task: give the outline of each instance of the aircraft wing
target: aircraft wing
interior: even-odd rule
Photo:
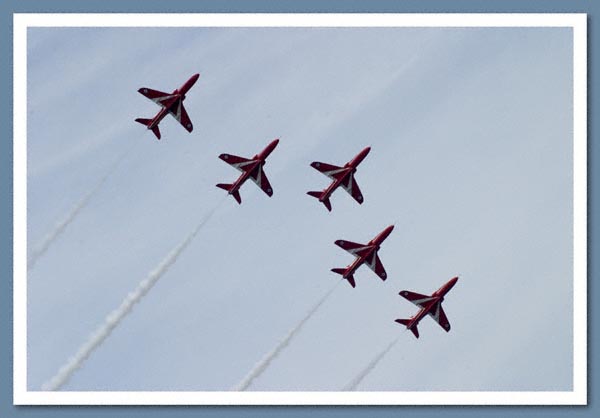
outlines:
[[[170,100],[175,96],[172,94],[163,92],[144,87],[138,90],[138,92],[159,105],[163,107],[168,107]]]
[[[191,121],[181,100],[180,99],[175,111],[169,109],[169,113],[189,132],[192,132],[193,128],[193,125]]]
[[[370,257],[370,260],[366,260],[365,264],[376,274],[383,280],[386,280],[387,276],[386,272],[381,261],[379,257],[376,253],[372,253],[374,254]]]
[[[245,172],[253,168],[253,163],[256,161],[249,159],[229,154],[223,154],[219,155],[220,159],[234,167],[240,171]]]
[[[345,168],[321,162],[312,162],[311,166],[320,172],[324,174],[330,178],[335,180],[342,176],[346,170]]]
[[[430,296],[424,295],[417,293],[404,290],[400,292],[400,295],[411,302],[419,307],[423,307],[425,305],[434,298]]]
[[[273,191],[269,181],[264,172],[262,165],[258,165],[250,174],[250,178],[270,197],[273,195]]]
[[[358,256],[358,257],[363,256],[366,251],[369,250],[369,247],[362,244],[352,242],[344,240],[336,240],[335,244],[353,255]]]
[[[353,175],[349,175],[340,185],[361,205],[363,201],[363,196],[358,185],[355,180]]]
[[[429,314],[442,328],[448,332],[451,327],[447,317],[441,305],[441,302],[437,302]]]

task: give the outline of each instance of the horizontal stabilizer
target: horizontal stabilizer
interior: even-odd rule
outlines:
[[[334,268],[330,270],[333,272],[342,275],[344,279],[348,280],[348,281],[353,288],[357,287],[356,286],[354,278],[352,275],[346,276],[345,277],[346,269],[342,268]]]
[[[410,320],[408,319],[396,319],[395,322],[404,325],[409,329],[412,331],[416,338],[419,338],[419,334],[417,326],[415,325],[409,328],[408,327]]]
[[[346,277],[346,279],[354,289],[356,286],[354,278],[351,274],[350,276]]]
[[[137,118],[135,121],[146,126],[151,125],[149,124],[153,121],[151,119]]]
[[[235,191],[231,193],[235,199],[238,203],[239,204],[241,204],[242,200],[241,199],[241,195],[240,195],[238,190]]]
[[[320,200],[331,213],[332,207],[329,198],[322,200],[321,199],[323,192],[319,191],[308,191],[307,194],[316,198]]]
[[[233,188],[233,184],[218,184],[215,186],[225,190],[234,197],[236,201],[240,204],[241,204],[241,197],[238,190],[236,190],[232,192],[231,189]]]
[[[410,328],[410,329],[418,340],[419,337],[419,334],[417,326],[416,325]]]
[[[135,121],[148,127],[148,129],[151,129],[159,141],[161,137],[160,131],[157,124],[156,126],[150,128],[150,126],[152,122],[152,120],[151,119],[137,118],[139,119],[135,119]]]
[[[229,192],[233,185],[231,184],[224,184],[220,183],[222,184],[218,184],[215,186],[225,190]]]
[[[161,137],[160,131],[158,125],[155,126],[151,128],[152,132],[153,132],[159,141],[161,138]]]

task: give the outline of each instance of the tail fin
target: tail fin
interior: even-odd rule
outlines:
[[[238,204],[241,204],[241,197],[238,190],[235,190],[233,193],[231,190],[233,186],[233,184],[217,184],[216,186],[225,190],[234,197]]]
[[[308,191],[307,194],[316,198],[320,200],[321,202],[321,197],[323,194],[323,192],[317,191]],[[322,200],[322,202],[328,210],[329,211],[333,210],[332,209],[331,204],[329,198]]]
[[[342,268],[334,268],[330,270],[333,272],[342,275],[350,284],[354,289],[356,286],[354,278],[352,275],[347,276],[344,276],[346,270]]]
[[[413,332],[413,333],[418,340],[419,336],[419,333],[416,324],[413,326],[409,328],[408,326],[410,322],[410,320],[406,319],[396,319],[395,322],[404,325]]]
[[[137,118],[139,119],[135,119],[135,121],[148,127],[151,123],[152,121],[151,119]],[[161,136],[160,131],[158,127],[158,125],[155,126],[147,129],[151,129],[152,131],[159,140],[160,140]]]

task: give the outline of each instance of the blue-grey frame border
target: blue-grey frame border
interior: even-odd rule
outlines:
[[[593,303],[588,303],[588,407],[484,407],[480,406],[458,407],[261,407],[78,407],[16,407],[12,405],[12,281],[12,65],[12,13],[117,12],[153,12],[158,13],[183,12],[327,12],[466,13],[529,13],[588,13],[588,259],[588,301],[597,300],[598,291],[592,279],[595,275],[595,250],[593,243],[598,233],[593,217],[597,196],[593,185],[599,174],[594,164],[600,150],[594,139],[594,105],[598,98],[598,87],[594,84],[595,52],[598,36],[594,31],[594,17],[600,16],[600,4],[582,0],[547,0],[543,2],[532,0],[492,0],[483,2],[474,0],[447,1],[443,0],[375,0],[369,1],[345,0],[278,0],[227,0],[215,1],[201,0],[193,1],[179,0],[168,2],[153,0],[138,1],[132,0],[79,1],[73,0],[48,1],[40,0],[6,0],[0,3],[0,50],[5,58],[0,77],[0,90],[10,99],[4,108],[9,111],[0,112],[0,128],[4,134],[0,146],[0,255],[2,278],[0,286],[0,375],[4,384],[0,384],[0,416],[64,417],[69,416],[97,417],[130,415],[145,416],[238,416],[242,417],[278,415],[297,417],[318,414],[326,417],[347,414],[355,416],[391,416],[401,413],[413,416],[427,416],[440,414],[459,416],[474,415],[494,415],[545,416],[573,414],[588,416],[599,414],[594,382],[599,373],[594,358],[598,331],[593,332],[597,314]]]

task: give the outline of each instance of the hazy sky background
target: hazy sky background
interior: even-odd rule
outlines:
[[[402,337],[357,390],[572,390],[572,29],[559,28],[413,29],[194,29],[36,28],[28,30],[28,245],[33,248],[130,148],[124,160],[28,274],[28,388],[36,391],[71,356],[104,319],[226,194],[214,184],[233,182],[239,173],[216,157],[223,152],[251,157],[275,138],[282,139],[264,167],[275,191],[271,200],[250,182],[241,188],[242,206],[228,197],[177,262],[67,384],[64,390],[227,390],[239,382],[340,278],[329,269],[348,265],[353,257],[332,244],[337,238],[366,243],[390,223],[396,226],[379,253],[390,278],[384,283],[365,266],[358,270],[356,290],[343,282],[251,389],[260,390],[340,390],[401,332]],[[202,74],[184,102],[195,128],[190,135],[169,116],[161,123],[162,141],[132,120],[154,116],[160,108],[136,92],[141,86],[171,92],[196,72]],[[366,199],[360,206],[341,189],[332,196],[333,213],[305,192],[324,188],[329,180],[308,165],[315,160],[342,165],[367,145],[373,148],[355,176]],[[428,317],[421,322],[419,341],[393,320],[412,316],[417,308],[397,294],[402,289],[429,294],[457,274],[460,279],[443,304],[453,329],[447,334]]]

